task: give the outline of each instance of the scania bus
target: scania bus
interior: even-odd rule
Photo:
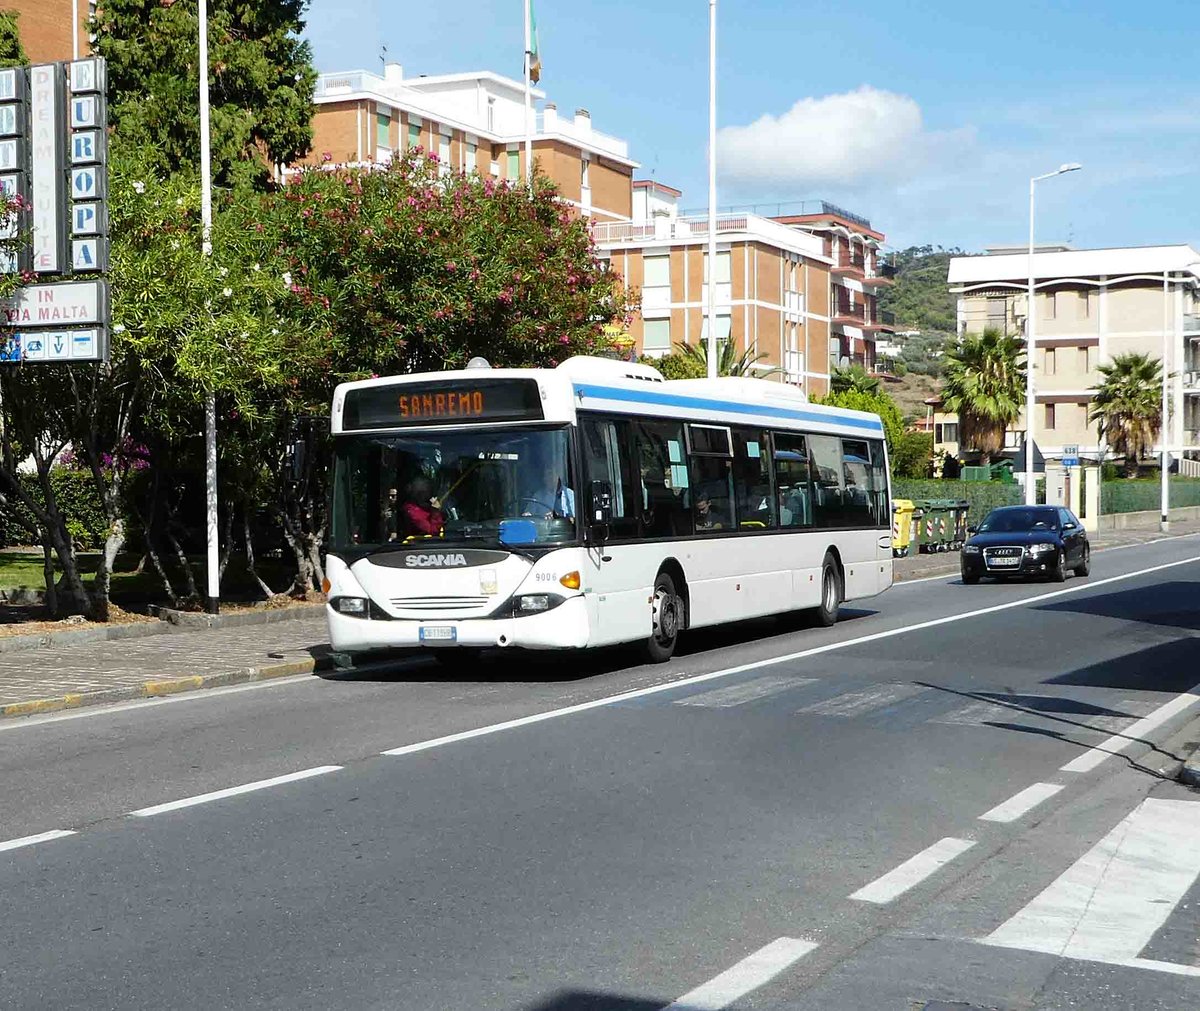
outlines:
[[[335,460],[327,566],[329,626],[333,651],[352,656],[375,650],[425,646],[443,658],[486,648],[570,649],[637,642],[651,661],[669,659],[683,630],[812,607],[820,624],[833,624],[843,601],[877,595],[893,583],[888,464],[882,424],[876,415],[810,404],[798,388],[757,378],[667,380],[647,365],[576,356],[551,369],[492,369],[484,363],[463,370],[379,378],[339,385],[331,405]]]

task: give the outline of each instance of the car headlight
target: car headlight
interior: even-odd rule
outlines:
[[[558,606],[563,602],[564,598],[559,595],[551,593],[542,593],[538,594],[527,594],[514,597],[512,602],[514,616],[519,617],[548,611]]]
[[[1048,543],[1039,543],[1028,546],[1028,552],[1032,555],[1039,555],[1054,551],[1056,550],[1056,546]]]
[[[964,554],[969,554],[976,555],[981,553],[981,549],[978,545],[972,544],[967,544],[963,546],[962,550]]]

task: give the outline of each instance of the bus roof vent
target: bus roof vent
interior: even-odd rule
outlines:
[[[664,382],[663,376],[658,370],[648,365],[594,356],[574,356],[557,365],[557,371],[562,371],[574,379],[625,379],[650,382]]]
[[[466,366],[466,369],[491,369],[490,361],[480,356],[475,356],[470,359]]]
[[[679,380],[670,381],[672,388],[696,394],[706,394],[712,396],[726,396],[784,404],[805,404],[809,401],[802,389],[793,385],[770,380],[738,376],[726,377]]]

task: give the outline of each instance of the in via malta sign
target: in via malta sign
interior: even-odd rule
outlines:
[[[108,264],[106,69],[103,59],[95,57],[82,60],[0,69],[0,192],[10,199],[20,196],[22,208],[9,223],[0,223],[0,239],[19,240],[14,248],[0,252],[0,273],[32,272],[40,282],[28,286],[3,306],[10,340],[0,352],[0,361],[78,361],[107,359],[110,316],[107,286],[102,278]]]

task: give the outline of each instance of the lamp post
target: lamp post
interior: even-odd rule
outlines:
[[[1028,282],[1026,324],[1026,391],[1025,404],[1026,424],[1025,447],[1025,504],[1036,505],[1036,487],[1034,473],[1034,421],[1035,413],[1034,390],[1035,346],[1035,300],[1034,232],[1035,184],[1039,181],[1083,168],[1079,163],[1065,163],[1055,171],[1030,178],[1029,202]]]
[[[1163,286],[1164,315],[1161,357],[1161,410],[1160,433],[1160,531],[1169,532],[1169,504],[1170,498],[1169,479],[1168,422],[1170,410],[1170,396],[1169,387],[1171,375],[1168,365],[1168,357],[1171,351],[1171,301],[1169,295],[1169,271],[1163,271]],[[1193,261],[1184,267],[1182,273],[1187,274],[1200,265],[1200,261]]]
[[[217,485],[217,457],[215,395],[211,390],[205,398],[206,523],[207,535],[206,591],[205,604],[207,612],[215,614],[219,609],[219,539]],[[202,207],[202,250],[205,257],[211,256],[212,249],[211,156],[209,101],[207,25],[208,21],[207,0],[199,0],[199,93]]]
[[[716,26],[717,0],[709,0],[710,26],[709,68],[710,72],[709,105],[709,191],[707,256],[708,260],[707,315],[708,321],[707,374],[710,379],[717,376],[717,351],[715,287],[716,279],[716,192]]]

